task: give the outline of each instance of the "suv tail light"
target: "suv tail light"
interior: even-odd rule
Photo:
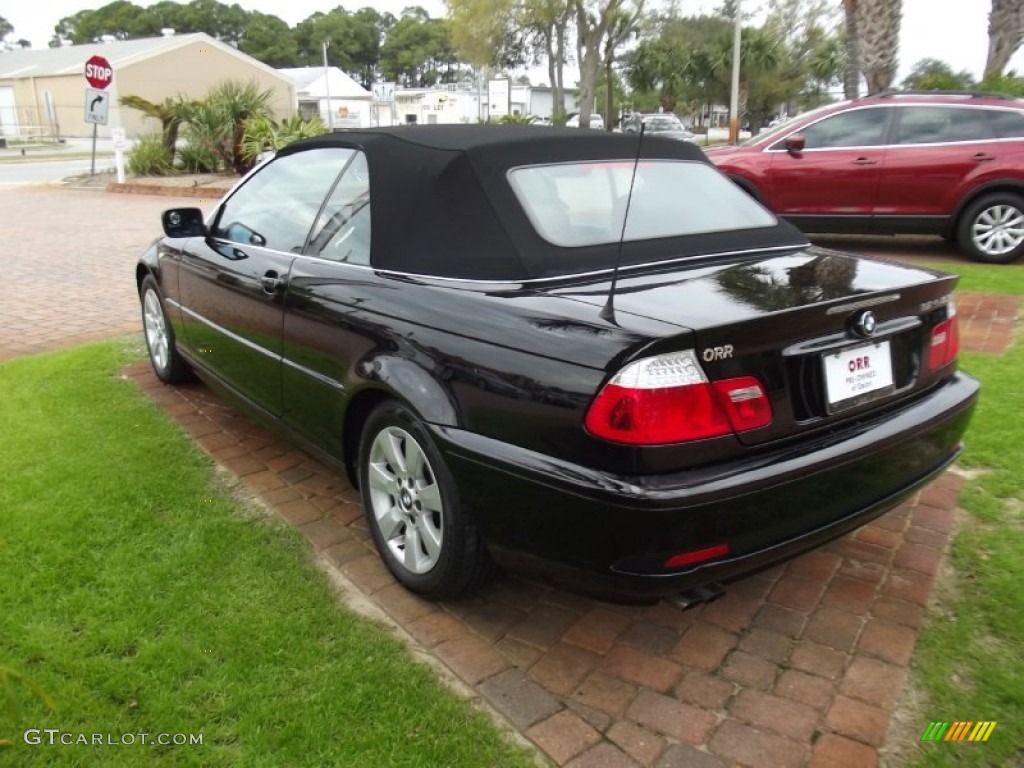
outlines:
[[[957,357],[959,350],[959,326],[955,305],[950,301],[949,308],[949,315],[946,320],[935,326],[932,331],[928,356],[928,363],[929,369],[934,370],[953,362]]]
[[[635,445],[655,445],[693,441],[766,426],[772,419],[771,407],[761,383],[755,377],[743,377],[709,382],[691,349],[638,360],[619,371],[600,391],[587,412],[584,425],[591,434],[610,441]]]

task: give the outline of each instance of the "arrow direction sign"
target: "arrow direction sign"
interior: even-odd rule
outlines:
[[[97,125],[105,125],[108,123],[109,101],[109,96],[105,91],[95,88],[87,88],[85,102],[85,122]]]

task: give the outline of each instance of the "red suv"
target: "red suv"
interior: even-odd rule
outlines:
[[[826,106],[802,115],[739,146],[710,149],[707,154],[718,167],[757,199],[807,232],[875,234],[938,234],[957,242],[962,251],[979,262],[1010,263],[1024,254],[1024,100],[983,93],[895,92]]]

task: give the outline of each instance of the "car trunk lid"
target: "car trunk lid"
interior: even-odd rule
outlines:
[[[774,413],[770,425],[736,435],[744,445],[756,445],[813,430],[868,413],[925,390],[950,372],[947,365],[932,371],[927,360],[933,329],[945,319],[956,277],[891,262],[854,257],[812,247],[779,255],[715,261],[702,266],[694,264],[685,271],[620,276],[614,303],[617,312],[658,318],[691,330],[659,339],[632,352],[630,360],[682,349],[692,349],[711,382],[751,376],[761,381]],[[603,304],[606,298],[590,284],[586,292],[564,289],[561,294],[591,304]]]

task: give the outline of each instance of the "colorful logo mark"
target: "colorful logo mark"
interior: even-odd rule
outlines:
[[[988,741],[998,721],[960,721],[952,722],[932,721],[921,736],[921,741],[928,742],[948,741],[959,742],[967,741],[978,742]]]

